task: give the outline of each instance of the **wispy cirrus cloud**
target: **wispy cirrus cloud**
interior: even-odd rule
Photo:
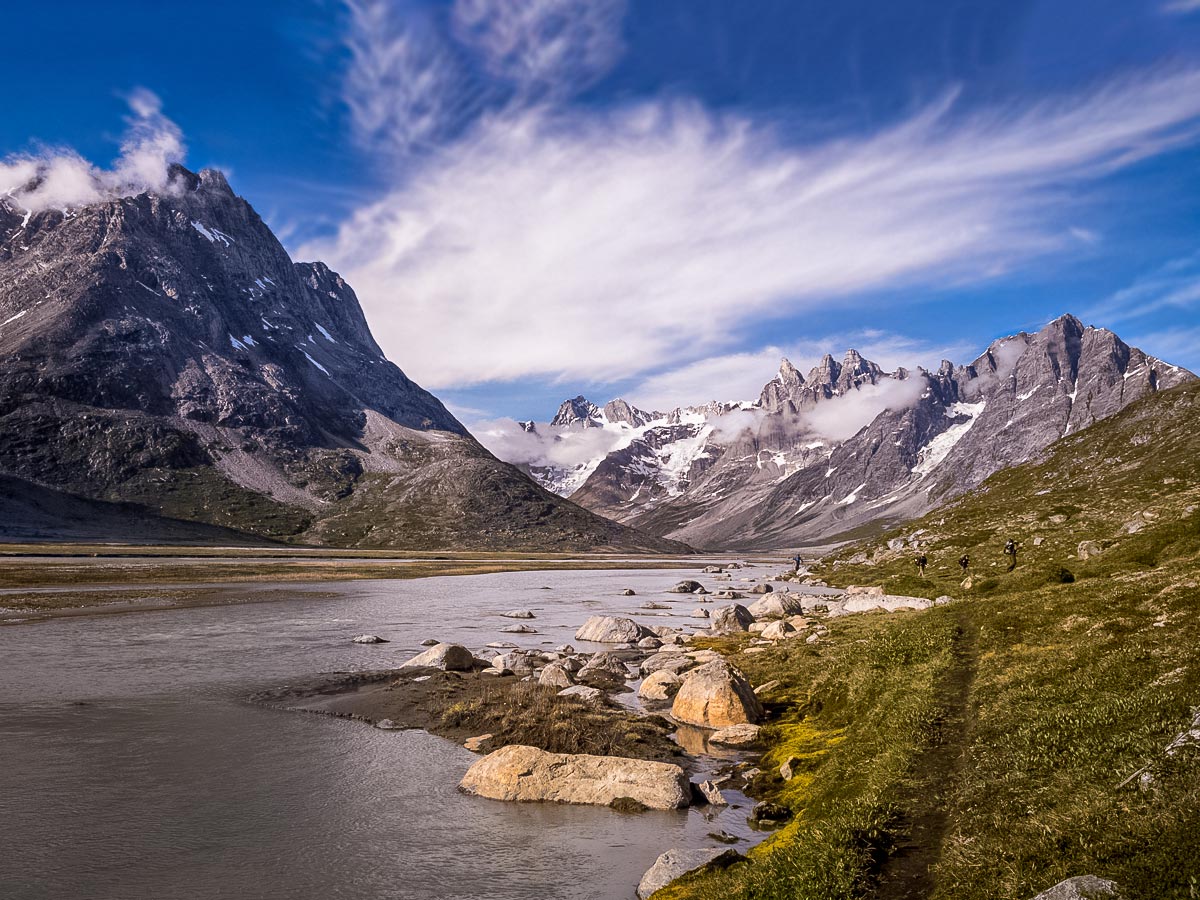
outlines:
[[[445,18],[416,3],[390,0],[343,0],[346,16],[343,44],[348,58],[339,92],[358,142],[388,160],[429,151],[483,113],[568,98],[605,74],[622,54],[621,27],[627,0],[456,0]]]
[[[452,12],[454,33],[463,44],[476,52],[489,73],[514,85],[523,97],[565,96],[584,88],[607,72],[623,52],[621,27],[627,5],[625,0],[456,0]]]
[[[697,104],[650,102],[604,110],[517,106],[484,117],[410,173],[390,194],[356,212],[333,238],[303,246],[301,253],[328,259],[354,283],[380,339],[417,379],[436,389],[529,377],[616,380],[676,367],[735,350],[747,325],[793,314],[868,290],[980,280],[1037,256],[1080,244],[1069,232],[1080,210],[1064,193],[1086,198],[1104,177],[1151,155],[1196,141],[1200,118],[1200,71],[1183,70],[1112,81],[1084,93],[961,113],[952,94],[888,127],[815,142],[797,142],[763,119],[717,114]],[[413,334],[454,335],[452,344],[410,341]]]
[[[1180,311],[1200,307],[1200,251],[1190,255],[1170,260],[1153,271],[1137,279],[1130,285],[1108,296],[1085,312],[1088,318],[1113,324],[1133,320],[1166,310]]]
[[[1200,372],[1200,326],[1194,325],[1142,332],[1132,336],[1129,342],[1146,352],[1170,364],[1183,366],[1194,372]]]
[[[1164,13],[1181,15],[1196,12],[1200,12],[1200,0],[1170,0],[1160,7]]]
[[[356,139],[361,144],[388,156],[401,155],[427,148],[449,135],[464,118],[463,104],[468,102],[467,77],[427,13],[383,0],[345,0],[347,20],[344,44],[349,57],[340,94],[348,110]]]

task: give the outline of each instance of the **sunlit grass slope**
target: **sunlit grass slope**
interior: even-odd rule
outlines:
[[[1153,397],[1050,448],[1040,461],[999,474],[952,505],[875,540],[847,548],[821,567],[831,584],[882,584],[891,592],[958,600],[923,612],[864,614],[835,620],[819,644],[790,641],[753,656],[727,645],[756,683],[778,678],[760,788],[796,814],[791,824],[727,872],[691,877],[661,893],[661,897],[768,898],[928,897],[961,900],[1027,899],[1070,875],[1090,873],[1116,880],[1129,899],[1200,896],[1200,741],[1167,754],[1172,739],[1191,728],[1200,703],[1200,388],[1190,385]],[[1021,544],[1017,569],[1008,574],[1001,548],[1009,536]],[[785,784],[775,769],[793,755],[802,773]],[[962,587],[957,562],[963,552],[971,555],[972,587]],[[930,559],[929,578],[919,578],[912,562],[917,545]]]

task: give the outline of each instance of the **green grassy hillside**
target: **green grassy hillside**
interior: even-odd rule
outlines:
[[[750,656],[738,642],[724,645],[756,683],[779,679],[770,704],[769,748],[757,788],[793,811],[795,820],[728,872],[694,877],[661,892],[663,897],[847,898],[852,897],[1023,900],[1072,875],[1091,873],[1116,880],[1130,900],[1200,896],[1200,739],[1168,756],[1166,746],[1191,727],[1200,706],[1200,385],[1189,385],[1146,400],[1050,448],[1042,461],[1000,473],[957,502],[897,531],[846,549],[822,564],[823,577],[836,584],[883,584],[890,592],[957,600],[924,612],[860,614],[832,621],[820,642],[790,641]],[[775,770],[789,756],[799,757],[801,774],[785,784]],[[1010,574],[1001,548],[1009,536],[1021,545],[1017,568]],[[972,558],[971,587],[962,586],[957,559],[966,551]],[[928,578],[920,578],[912,561],[918,549],[930,558]]]

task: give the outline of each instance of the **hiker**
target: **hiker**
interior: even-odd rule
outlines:
[[[968,571],[970,559],[968,554],[963,554],[959,561],[962,574],[965,577]]]
[[[1017,544],[1013,539],[1008,539],[1004,547],[1004,553],[1009,559],[1008,572],[1012,572],[1015,568],[1017,563]]]
[[[793,556],[794,566],[794,572],[799,573],[801,566],[802,560],[800,555]]]
[[[923,554],[921,554],[916,557],[915,563],[922,577],[925,577],[927,562],[927,557]]]

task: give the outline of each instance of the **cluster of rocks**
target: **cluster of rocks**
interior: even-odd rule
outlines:
[[[523,649],[505,641],[494,641],[480,658],[460,644],[435,643],[403,666],[479,672],[482,677],[511,675],[554,689],[558,694],[600,704],[611,694],[635,690],[646,710],[668,713],[675,722],[708,730],[707,744],[744,749],[757,745],[764,708],[761,700],[777,683],[752,686],[743,673],[716,651],[692,647],[695,638],[746,633],[755,637],[745,652],[761,652],[774,642],[801,639],[815,643],[828,632],[821,619],[872,610],[922,609],[950,599],[929,600],[887,595],[879,588],[853,588],[841,593],[793,592],[787,585],[776,590],[769,579],[750,578],[744,592],[727,585],[711,593],[699,582],[688,578],[666,592],[697,597],[701,603],[727,602],[694,609],[691,616],[704,620],[704,627],[648,626],[621,615],[593,615],[575,632],[574,641],[604,646],[593,652],[582,652],[569,643],[550,649]],[[531,747],[511,744],[491,752],[474,763],[459,785],[464,792],[500,800],[543,801],[608,805],[621,809],[678,809],[696,802],[725,805],[718,779],[692,785],[683,769],[673,764],[612,757],[550,753]],[[663,854],[642,880],[638,896],[647,896],[673,879],[703,866],[727,864],[742,857],[726,848],[692,851],[671,850]],[[778,824],[785,812],[759,803],[751,817],[762,825]],[[731,580],[730,567],[706,567],[705,573],[714,579]],[[514,619],[536,618],[529,610],[512,610],[502,615]],[[481,751],[489,735],[467,741],[468,750]],[[642,609],[672,610],[667,603],[645,602]],[[781,778],[790,778],[790,760],[781,767]],[[529,625],[514,625],[503,631],[535,630]],[[747,606],[737,602],[748,594],[757,598]],[[629,588],[621,595],[636,596]]]

